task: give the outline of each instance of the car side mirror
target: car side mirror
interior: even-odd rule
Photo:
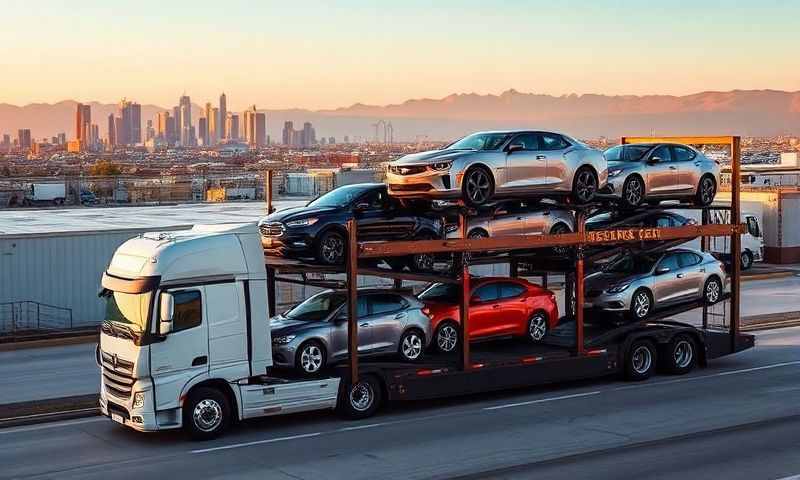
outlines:
[[[517,151],[521,151],[525,149],[524,145],[522,144],[512,144],[507,147],[507,152],[510,154]]]
[[[369,208],[369,204],[365,202],[359,202],[354,206],[353,210],[356,212],[361,212],[366,210]]]
[[[171,332],[173,328],[174,306],[174,296],[169,293],[165,292],[160,294],[160,306],[159,310],[160,314],[159,331],[159,335],[166,335]]]
[[[660,266],[656,269],[655,273],[658,275],[661,275],[667,273],[668,273],[672,270],[668,267],[664,266]]]
[[[657,156],[652,156],[647,162],[648,164],[653,165],[661,162],[662,160],[661,158]]]

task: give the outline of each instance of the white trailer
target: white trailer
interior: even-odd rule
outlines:
[[[43,203],[48,202],[56,205],[60,205],[64,203],[66,196],[65,183],[32,183],[30,186],[30,190],[26,196],[26,203]]]
[[[741,269],[746,270],[751,268],[754,262],[761,262],[764,258],[764,244],[761,219],[753,212],[741,212],[741,222],[746,224],[747,230],[741,237]],[[709,251],[718,255],[723,258],[729,257],[731,248],[729,235],[722,237],[709,237]],[[730,223],[730,210],[709,210],[709,224],[725,224]],[[702,221],[701,212],[693,210],[674,210],[675,213],[695,220],[699,225]],[[688,247],[699,249],[701,244],[699,238],[686,243]]]

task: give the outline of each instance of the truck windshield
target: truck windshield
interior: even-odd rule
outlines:
[[[509,138],[512,135],[508,133],[479,133],[467,136],[451,144],[444,148],[446,150],[496,150],[502,146]]]
[[[133,294],[124,293],[105,290],[103,297],[106,301],[106,313],[105,317],[106,321],[111,323],[122,330],[138,336],[142,334],[147,329],[152,292]]]
[[[321,293],[310,298],[291,309],[284,314],[285,317],[294,320],[311,322],[316,321],[321,321],[327,318],[337,310],[345,303],[346,297],[344,294],[332,293]]]

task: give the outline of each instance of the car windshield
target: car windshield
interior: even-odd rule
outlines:
[[[511,134],[507,133],[476,133],[463,138],[451,144],[444,148],[446,150],[496,150],[499,148],[510,138]]]
[[[316,295],[292,308],[283,315],[289,319],[309,322],[320,321],[327,318],[346,302],[346,297],[344,294],[328,292]]]
[[[651,257],[644,255],[623,255],[622,257],[609,263],[607,267],[605,267],[604,271],[610,273],[615,273],[638,274],[649,273],[653,268],[657,260]]]
[[[461,286],[454,284],[437,283],[432,285],[418,295],[418,299],[424,302],[429,301],[455,303],[460,302],[461,294]]]
[[[634,162],[640,161],[644,156],[653,146],[647,145],[626,145],[624,146],[620,145],[611,148],[605,151],[604,155],[607,161]]]
[[[105,320],[114,324],[130,330],[137,335],[143,333],[147,329],[152,292],[133,294],[114,292],[110,290],[104,290],[103,297],[106,302],[106,307]]]
[[[308,204],[309,207],[340,207],[345,206],[351,203],[357,198],[367,191],[367,187],[356,185],[349,185],[337,188],[315,199]]]

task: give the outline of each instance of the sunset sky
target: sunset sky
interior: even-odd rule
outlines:
[[[499,93],[507,89],[557,95],[571,93],[640,94],[686,94],[704,90],[763,89],[800,90],[800,27],[800,1],[621,1],[521,1],[354,1],[157,0],[119,1],[3,0],[0,6],[0,103],[20,104],[65,100],[115,102],[124,96],[142,103],[173,105],[184,90],[198,103],[214,99],[224,90],[232,108],[241,109],[253,102],[261,108],[334,108],[354,103],[385,104],[423,97],[442,97],[452,93]]]

